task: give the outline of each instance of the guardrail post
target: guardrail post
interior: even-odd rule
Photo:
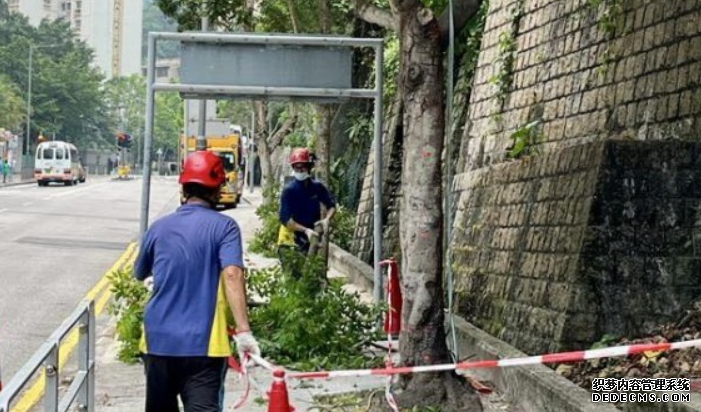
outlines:
[[[94,399],[95,377],[94,373],[95,357],[95,322],[94,301],[91,301],[87,307],[81,318],[79,326],[79,341],[78,350],[79,372],[85,372],[86,379],[79,392],[78,397],[78,410],[81,412],[94,412]]]
[[[45,389],[44,408],[45,412],[56,412],[58,409],[58,395],[59,373],[58,369],[59,361],[59,341],[54,341],[44,364],[45,380]]]

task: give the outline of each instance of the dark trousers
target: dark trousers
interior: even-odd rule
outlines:
[[[181,397],[185,412],[220,412],[223,408],[224,383],[227,365],[226,358],[192,357],[174,357],[150,355],[143,355],[147,383],[146,388],[146,412],[179,412],[178,401],[178,394]]]

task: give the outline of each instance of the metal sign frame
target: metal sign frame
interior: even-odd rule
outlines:
[[[382,173],[383,147],[382,141],[383,87],[383,39],[315,36],[309,35],[263,35],[240,33],[192,33],[150,32],[148,36],[147,73],[147,90],[143,161],[143,178],[140,223],[140,238],[144,235],[148,227],[155,104],[155,95],[156,91],[177,92],[189,95],[188,99],[201,100],[216,97],[246,96],[250,98],[273,99],[295,98],[301,100],[328,99],[338,101],[351,98],[374,99],[374,153],[375,159],[373,188],[374,198],[373,210],[374,222],[373,228],[374,238],[374,285],[373,294],[376,302],[382,302],[382,276],[380,263],[382,252]],[[280,87],[263,87],[228,85],[206,85],[175,83],[155,83],[156,48],[159,40],[228,44],[249,44],[285,46],[317,46],[363,48],[373,48],[375,53],[375,87],[371,89],[356,89]]]

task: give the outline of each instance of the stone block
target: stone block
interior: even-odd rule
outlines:
[[[584,312],[586,313],[574,313],[569,315],[563,329],[565,331],[561,337],[563,342],[577,341],[578,342],[592,342],[600,337],[600,333],[597,327],[598,320],[595,314]]]

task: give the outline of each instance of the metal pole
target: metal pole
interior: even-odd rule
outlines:
[[[248,150],[249,165],[247,168],[249,171],[249,190],[252,194],[254,190],[254,150],[255,146],[254,142],[255,128],[255,104],[251,119],[252,123],[249,141],[249,152]]]
[[[453,216],[452,218],[453,202],[453,194],[452,190],[453,178],[453,164],[452,164],[454,149],[453,144],[453,116],[454,60],[454,26],[453,1],[449,0],[449,36],[447,101],[446,107],[447,113],[447,126],[446,130],[447,138],[447,145],[445,167],[446,167],[444,189],[446,192],[444,198],[444,238],[443,242],[444,258],[444,269],[446,274],[448,315],[450,328],[450,344],[452,351],[453,360],[457,362],[459,358],[459,354],[456,333],[453,309],[454,301],[454,277],[452,265],[452,253],[451,245]]]
[[[96,357],[96,319],[95,304],[92,300],[89,305],[88,326],[88,370],[87,385],[89,385],[88,390],[88,395],[87,412],[95,412],[95,379]]]
[[[79,372],[85,373],[85,381],[79,391],[78,398],[79,408],[85,411],[94,412],[94,316],[94,301],[90,301],[88,308],[83,314],[78,326],[79,334],[78,359],[79,365]]]
[[[59,381],[58,377],[59,367],[59,342],[53,342],[52,348],[45,361],[45,365],[44,369],[45,375],[45,389],[44,408],[45,412],[56,412],[58,409],[58,386]]]
[[[187,100],[183,100],[184,106],[184,130],[183,135],[180,139],[178,145],[178,171],[181,172],[183,160],[187,155],[187,147],[188,141],[190,134],[189,104],[189,100],[185,99]]]
[[[199,99],[199,112],[198,135],[196,141],[196,150],[200,151],[205,150],[207,146],[206,143],[206,106],[207,100],[203,99]],[[202,31],[205,32],[208,30],[208,17],[204,16],[206,17],[202,17]]]
[[[384,43],[381,38],[355,38],[306,35],[266,35],[254,33],[224,33],[214,32],[210,33],[194,32],[181,33],[175,32],[152,32],[159,40],[171,40],[192,41],[208,43],[220,43],[255,44],[296,46],[312,45],[323,46],[371,47],[375,48]]]
[[[374,154],[375,158],[374,171],[374,216],[373,220],[374,226],[374,299],[378,303],[383,300],[382,274],[380,264],[382,257],[382,182],[383,156],[383,144],[382,140],[383,126],[382,122],[383,118],[383,45],[375,47],[375,57],[376,73],[374,119],[375,123],[374,136]]]
[[[153,87],[155,91],[181,92],[186,93],[212,95],[222,95],[226,97],[233,95],[243,95],[257,100],[259,96],[275,96],[287,98],[292,97],[324,97],[333,99],[348,98],[359,98],[374,99],[376,92],[371,89],[352,89],[297,87],[288,87],[246,86],[214,85],[179,83],[155,83]]]
[[[30,44],[29,51],[28,76],[27,105],[26,116],[26,133],[21,140],[19,138],[19,163],[20,179],[22,179],[24,163],[24,155],[25,139],[26,141],[27,152],[29,153],[30,128],[31,120],[31,100],[32,78],[33,50],[33,46]]]
[[[155,94],[153,89],[155,69],[156,51],[156,40],[152,33],[149,33],[148,38],[147,94],[146,107],[145,132],[144,131],[143,169],[142,200],[141,208],[140,229],[140,236],[144,235],[148,227],[148,220],[150,193],[151,165],[151,157],[153,134],[154,106],[155,106]]]

